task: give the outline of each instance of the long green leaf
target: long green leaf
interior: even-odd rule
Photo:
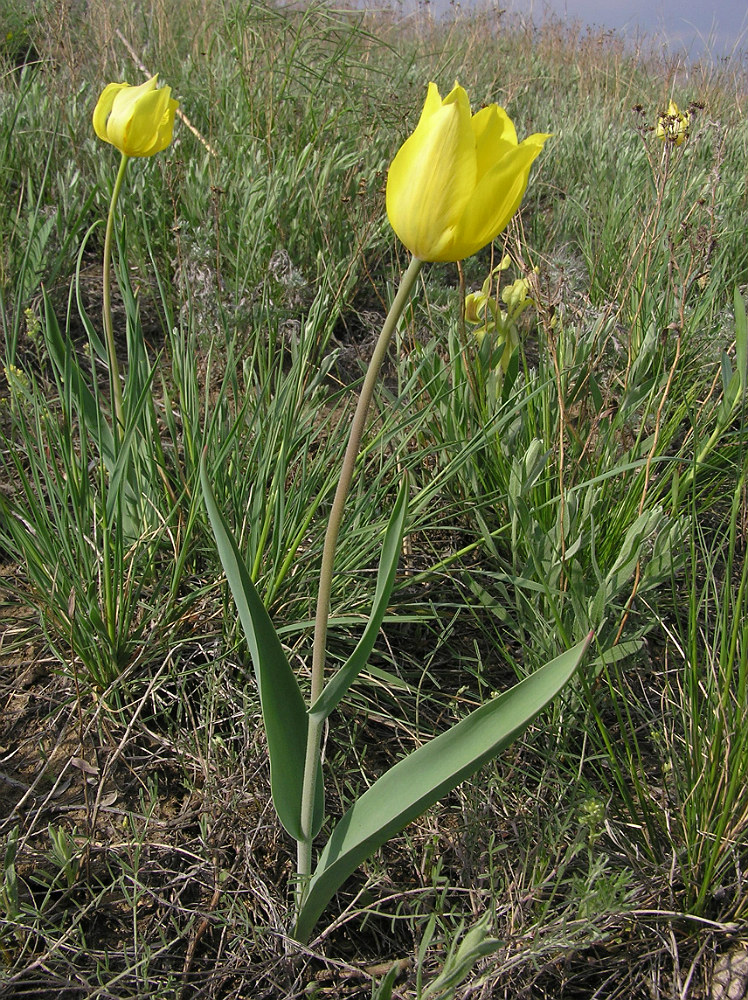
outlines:
[[[270,760],[272,798],[278,816],[286,831],[297,841],[302,839],[300,816],[308,721],[304,703],[298,684],[270,618],[251,580],[246,564],[227,524],[219,510],[208,479],[204,455],[200,462],[200,476],[203,495],[220,557],[239,615],[251,655],[260,698]],[[323,780],[320,766],[317,777],[313,830],[315,836],[322,824],[324,812]]]
[[[307,940],[329,900],[357,866],[389,839],[517,738],[573,676],[592,638],[592,632],[588,637],[538,670],[506,692],[483,705],[447,731],[411,753],[379,778],[353,805],[336,825],[320,857],[298,917],[294,935],[302,942]]]
[[[384,617],[393,587],[400,553],[407,510],[409,484],[407,474],[402,484],[386,530],[378,572],[374,600],[368,623],[360,640],[350,657],[331,679],[309,710],[310,718],[318,717],[320,721],[328,717],[343,697],[368,661]]]

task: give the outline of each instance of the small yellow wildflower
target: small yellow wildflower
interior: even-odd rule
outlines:
[[[673,143],[679,147],[689,135],[690,121],[690,116],[688,111],[681,112],[675,102],[670,100],[667,111],[659,116],[655,134],[663,141]]]

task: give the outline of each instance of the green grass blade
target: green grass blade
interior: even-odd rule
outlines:
[[[295,937],[302,942],[307,940],[329,900],[356,867],[389,839],[516,739],[574,675],[591,640],[591,633],[587,638],[545,665],[506,692],[483,705],[447,731],[411,753],[379,778],[354,804],[336,825],[320,857],[297,921]]]
[[[45,291],[43,294],[45,319],[43,326],[46,348],[62,382],[69,379],[71,395],[79,409],[79,415],[86,427],[101,449],[101,455],[107,469],[111,474],[116,462],[115,445],[111,430],[101,418],[101,409],[98,402],[86,384],[70,345],[64,341],[51,303]]]
[[[376,589],[371,613],[362,637],[350,657],[328,683],[309,711],[310,717],[319,717],[320,721],[328,717],[343,697],[368,661],[385,614],[394,583],[401,547],[407,510],[409,483],[406,474],[386,530],[378,572]]]
[[[748,380],[748,326],[745,303],[737,287],[734,294],[735,329],[736,351],[736,366],[740,379],[741,390],[745,391]]]
[[[200,476],[203,495],[220,557],[239,615],[251,655],[259,692],[270,760],[272,798],[278,816],[286,831],[298,841],[302,838],[300,819],[308,720],[300,689],[269,616],[251,580],[247,567],[228,526],[219,510],[209,482],[203,455],[200,464]],[[320,766],[317,778],[314,822],[315,834],[321,826],[324,812],[323,784]]]

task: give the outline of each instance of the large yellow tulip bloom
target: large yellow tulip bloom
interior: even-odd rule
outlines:
[[[507,225],[519,206],[527,186],[530,168],[549,134],[533,134],[519,144],[514,126],[504,109],[492,103],[472,116],[468,96],[459,84],[443,100],[435,83],[430,83],[424,107],[417,127],[395,156],[388,174],[386,197],[387,214],[395,233],[416,258],[433,262],[456,261],[470,256],[492,241]]]
[[[170,86],[157,89],[158,75],[139,86],[131,86],[126,83],[110,83],[101,94],[93,114],[93,124],[96,134],[103,140],[110,143],[127,156],[151,156],[165,149],[172,140],[174,120],[178,102],[172,99]]]

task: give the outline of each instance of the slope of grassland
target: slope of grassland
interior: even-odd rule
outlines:
[[[4,370],[0,385],[0,525],[2,628],[0,643],[0,997],[133,998],[447,997],[733,1000],[748,990],[748,652],[745,549],[748,76],[739,62],[684,66],[591,32],[512,23],[497,11],[431,16],[205,0],[20,4],[0,4],[0,294]],[[199,491],[197,468],[204,448],[215,492],[298,675],[306,683],[321,545],[357,384],[407,258],[385,220],[384,187],[388,163],[417,120],[430,79],[446,92],[457,78],[474,103],[506,106],[520,135],[553,132],[534,168],[520,214],[496,243],[461,265],[427,265],[381,380],[337,555],[329,646],[331,668],[349,655],[369,614],[382,535],[405,469],[411,478],[410,516],[394,592],[371,663],[332,719],[325,745],[327,811],[332,819],[394,761],[595,629],[595,643],[577,681],[512,748],[389,843],[344,885],[304,950],[290,940],[294,848],[271,809],[267,756],[254,677]],[[127,392],[134,405],[132,504],[138,518],[124,516],[103,444],[111,419],[101,323],[104,225],[118,154],[94,136],[90,114],[108,81],[141,82],[154,72],[173,89],[182,113],[167,151],[130,164],[118,214],[114,327]],[[530,299],[512,320],[518,347],[503,369],[504,346],[464,321],[461,301],[491,276],[497,308],[517,280]],[[493,944],[451,984],[439,979],[466,930],[485,917]],[[689,119],[684,143],[663,141],[655,131],[672,98]]]

